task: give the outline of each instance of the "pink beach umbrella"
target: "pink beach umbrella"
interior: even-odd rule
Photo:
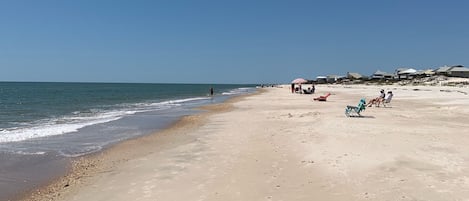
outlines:
[[[302,84],[308,82],[308,81],[302,78],[296,78],[298,79],[294,79],[291,83],[296,84]]]

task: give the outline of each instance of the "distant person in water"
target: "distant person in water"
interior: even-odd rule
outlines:
[[[210,96],[213,96],[214,92],[214,90],[212,86],[210,89]]]

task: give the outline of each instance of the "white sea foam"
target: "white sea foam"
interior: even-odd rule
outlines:
[[[60,155],[67,157],[77,157],[85,155],[89,153],[95,152],[100,150],[104,147],[100,146],[88,146],[83,148],[77,152],[67,152],[63,150],[61,150],[59,151]]]
[[[0,143],[12,142],[16,142],[28,140],[45,137],[61,135],[75,132],[84,127],[108,122],[117,120],[129,115],[144,112],[162,110],[177,107],[199,101],[209,100],[211,97],[194,97],[192,98],[188,98],[158,102],[150,102],[127,104],[121,104],[113,106],[114,109],[92,109],[85,111],[76,111],[67,116],[48,119],[44,119],[34,122],[23,123],[17,122],[18,127],[2,129],[0,127]],[[222,94],[225,95],[234,95],[248,92],[251,88],[238,88]]]
[[[43,151],[32,152],[18,151],[13,152],[16,154],[27,155],[43,155],[47,153]]]
[[[54,136],[70,133],[77,132],[78,130],[87,126],[104,123],[117,120],[129,115],[137,113],[161,110],[177,107],[189,102],[210,99],[206,97],[198,97],[194,98],[190,98],[151,103],[121,104],[116,106],[117,110],[113,110],[109,111],[97,109],[93,109],[86,111],[77,111],[73,112],[68,116],[57,118],[45,119],[20,125],[19,127],[4,129],[0,129],[0,143],[12,142],[16,142],[38,138]]]
[[[226,95],[236,95],[246,93],[251,89],[253,88],[236,88],[238,89],[234,89],[228,92],[224,92],[221,94]]]
[[[207,100],[211,98],[205,97],[196,97],[194,98],[190,98],[175,100],[166,101],[158,103],[156,104],[169,104],[180,105],[181,103],[185,103],[194,101],[203,100]]]
[[[51,120],[49,123],[26,127],[21,128],[4,130],[0,131],[0,143],[9,142],[15,142],[27,140],[36,138],[52,136],[64,134],[78,131],[78,129],[88,126],[96,124],[103,123],[116,120],[121,118],[123,116],[114,116],[110,114],[106,114],[99,117],[89,118],[78,117],[74,118],[73,117],[74,121],[69,122],[64,119],[59,119]],[[80,122],[79,119],[83,119]]]

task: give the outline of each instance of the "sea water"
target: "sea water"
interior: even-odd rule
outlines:
[[[124,140],[152,133],[168,126],[173,122],[185,115],[197,113],[196,107],[221,102],[232,96],[255,92],[255,85],[191,84],[155,84],[81,83],[44,83],[22,82],[0,82],[0,200],[9,200],[25,191],[35,188],[60,175],[65,174],[68,163],[72,158],[99,151],[106,147]],[[209,92],[213,86],[215,94],[210,97]]]
[[[52,151],[65,156],[76,156],[100,150],[105,146],[122,140],[149,133],[162,128],[181,116],[193,113],[193,108],[197,106],[219,102],[233,95],[251,92],[255,89],[253,85],[236,85],[178,84],[127,84],[105,83],[54,83],[0,82],[0,152],[12,152],[22,154],[44,154]],[[209,96],[209,90],[212,86],[215,90],[215,96]]]

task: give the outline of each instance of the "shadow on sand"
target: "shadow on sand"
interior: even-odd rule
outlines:
[[[364,115],[359,115],[361,116],[355,115],[351,116],[353,115],[349,116],[345,116],[347,117],[354,118],[376,118],[374,116]]]

